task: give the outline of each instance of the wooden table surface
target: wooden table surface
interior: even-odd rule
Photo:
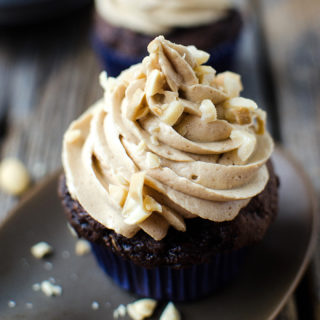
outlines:
[[[61,167],[61,143],[63,134],[69,123],[103,94],[98,83],[98,75],[101,70],[101,66],[90,45],[91,11],[89,7],[65,19],[35,27],[8,29],[0,29],[0,142],[1,158],[9,156],[17,157],[25,163],[32,176],[34,183]],[[320,193],[320,0],[251,0],[244,11],[245,23],[235,70],[241,73],[245,89],[242,95],[255,99],[261,107],[267,110],[269,117],[269,126],[274,138],[293,154],[302,164],[312,181],[319,199]],[[320,319],[320,255],[317,249],[309,269],[295,293],[289,300],[278,319]],[[0,192],[0,222],[4,219],[8,212],[19,200]]]

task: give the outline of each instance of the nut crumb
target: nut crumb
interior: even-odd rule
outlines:
[[[190,46],[187,46],[188,51],[190,52],[192,56],[194,56],[196,63],[199,65],[206,63],[209,59],[210,55],[206,52],[198,49],[193,45],[188,45]]]
[[[175,306],[172,302],[169,302],[162,313],[160,317],[160,320],[180,320],[181,318],[180,314],[176,307]]]
[[[53,252],[53,247],[46,242],[42,241],[36,244],[31,247],[31,253],[35,258],[40,259],[45,258],[43,257],[47,256]]]
[[[152,315],[157,304],[157,300],[152,299],[144,298],[146,299],[141,299],[127,305],[127,311],[130,317],[134,320],[142,320]]]
[[[27,189],[30,184],[30,177],[28,172],[23,163],[19,160],[15,158],[6,158],[1,162],[0,167],[0,187],[7,193],[11,195],[18,196],[22,194]]]
[[[178,101],[174,101],[170,103],[164,111],[160,118],[163,121],[167,124],[171,126],[173,126],[178,120],[182,114],[184,110],[184,106]]]
[[[212,122],[216,120],[217,120],[217,112],[215,107],[211,100],[207,99],[204,99],[201,103],[199,108],[201,112],[201,120],[203,120],[206,122]]]
[[[75,230],[71,225],[71,224],[67,222],[67,227],[71,234],[74,238],[78,238],[78,236]]]
[[[147,152],[146,155],[146,160],[148,168],[152,169],[153,168],[159,168],[161,163],[161,161],[159,157],[155,154],[151,152]]]
[[[32,286],[33,291],[40,291],[41,287],[42,286],[38,283],[34,283]]]
[[[41,289],[44,294],[49,297],[54,296],[61,296],[62,294],[62,289],[60,286],[52,284],[50,281],[46,280],[41,283]]]
[[[90,252],[90,245],[88,241],[83,239],[78,239],[75,245],[75,251],[76,255],[81,256],[82,256]]]
[[[120,317],[124,317],[126,315],[126,311],[127,311],[125,306],[122,304],[121,304],[114,310],[113,315],[113,317],[114,319],[118,319]]]

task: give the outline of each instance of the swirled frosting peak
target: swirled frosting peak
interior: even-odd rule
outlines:
[[[100,100],[71,125],[65,134],[63,146],[63,161],[68,189],[72,195],[93,218],[108,228],[129,238],[141,229],[157,240],[163,239],[170,225],[180,231],[186,231],[185,219],[198,217],[216,222],[221,222],[234,219],[242,208],[248,204],[251,198],[263,191],[270,177],[265,164],[273,150],[273,142],[265,127],[266,115],[254,101],[239,96],[242,89],[240,76],[231,72],[217,74],[213,68],[203,65],[209,58],[208,54],[193,47],[186,47],[172,43],[159,36],[148,45],[149,55],[141,63],[126,70],[117,78],[107,78],[106,73],[101,73],[101,83],[105,90],[104,99]]]

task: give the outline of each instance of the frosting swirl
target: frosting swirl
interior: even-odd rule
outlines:
[[[270,177],[265,164],[273,150],[273,142],[265,127],[266,113],[258,108],[254,101],[239,97],[242,87],[239,75],[229,72],[217,74],[213,68],[203,65],[209,58],[208,54],[193,47],[186,47],[172,43],[159,36],[148,45],[149,55],[142,62],[121,73],[118,78],[107,78],[105,73],[101,73],[101,83],[105,90],[105,96],[70,125],[64,137],[63,146],[63,161],[68,189],[72,195],[93,218],[105,226],[127,237],[131,237],[141,229],[158,241],[165,236],[170,225],[180,231],[186,231],[184,219],[198,217],[218,222],[232,220],[250,200],[264,189]]]
[[[130,0],[96,0],[96,9],[100,16],[114,25],[130,29],[141,33],[154,35],[166,33],[175,27],[190,27],[202,25],[215,21],[224,16],[226,11],[231,6],[229,0],[138,0],[134,1]]]

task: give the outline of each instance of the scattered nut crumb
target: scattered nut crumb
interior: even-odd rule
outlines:
[[[113,314],[113,318],[116,319],[118,319],[120,317],[124,317],[126,314],[126,307],[122,304],[121,304],[114,310]]]
[[[145,86],[145,90],[148,96],[153,96],[158,93],[162,92],[164,84],[165,84],[165,79],[163,73],[158,70],[159,69],[155,69],[151,71],[151,72],[148,76],[147,81]]]
[[[30,179],[29,174],[27,170],[22,162],[15,158],[5,158],[0,164],[0,187],[7,193],[11,195],[15,195],[17,196],[22,194],[28,187],[30,183]]]
[[[171,102],[163,112],[163,113],[160,118],[163,121],[167,124],[171,126],[173,126],[178,120],[182,114],[184,110],[184,108],[183,104],[179,101],[174,101],[172,102]]]
[[[197,49],[194,45],[190,45],[186,47],[192,55],[193,55],[195,59],[197,64],[200,65],[207,62],[210,56],[207,52]]]
[[[54,296],[61,296],[62,294],[62,289],[60,286],[52,284],[50,281],[46,280],[41,283],[41,289],[44,294],[49,297]]]
[[[51,245],[50,245],[46,242],[43,241],[36,244],[31,247],[31,252],[34,257],[38,259],[41,259],[50,254],[53,252],[53,249]]]
[[[91,308],[94,310],[98,310],[99,308],[99,303],[95,301],[93,301],[91,305]]]
[[[12,300],[8,301],[8,304],[9,308],[14,308],[16,306],[16,302]]]
[[[143,320],[143,319],[151,316],[157,304],[157,300],[149,299],[145,298],[147,299],[141,299],[127,305],[127,311],[130,317],[134,320]]]
[[[155,154],[151,152],[147,152],[146,155],[146,161],[148,168],[156,168],[160,167],[161,161],[159,157]]]
[[[180,314],[176,307],[175,306],[172,302],[169,302],[162,313],[160,317],[160,320],[180,320],[181,318]]]
[[[71,234],[74,238],[78,238],[78,236],[75,230],[71,225],[70,223],[67,223],[67,226]]]
[[[199,109],[201,113],[201,120],[205,121],[206,122],[211,122],[217,120],[217,113],[216,109],[214,105],[210,99],[203,99],[201,103]]]
[[[32,286],[32,289],[35,291],[40,291],[41,287],[42,286],[38,283],[34,283]]]
[[[75,251],[76,255],[81,256],[86,254],[90,252],[90,243],[86,240],[82,239],[78,239],[75,245]]]

